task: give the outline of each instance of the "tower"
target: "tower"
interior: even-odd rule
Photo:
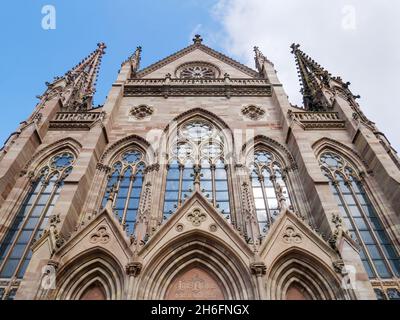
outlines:
[[[291,106],[277,76],[273,63],[255,46],[255,70],[205,45],[198,34],[191,45],[140,70],[141,46],[124,62],[103,106],[94,107],[92,102],[97,75],[106,46],[101,42],[97,49],[62,77],[54,78],[33,113],[7,141],[0,156],[0,299],[343,299],[393,299],[399,296],[400,287],[399,232],[400,164],[397,155],[383,134],[363,113],[347,83],[329,73],[304,53],[297,44],[292,46],[301,81],[305,107]]]

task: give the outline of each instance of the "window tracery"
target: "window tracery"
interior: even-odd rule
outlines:
[[[211,79],[219,77],[220,73],[219,69],[215,66],[209,63],[200,61],[198,62],[192,62],[186,63],[177,68],[176,73],[176,77],[183,79]]]
[[[322,171],[329,180],[331,189],[339,207],[344,222],[347,229],[352,237],[360,246],[360,256],[367,274],[371,278],[379,278],[383,279],[396,277],[400,277],[400,260],[399,255],[384,227],[377,212],[366,191],[363,180],[353,165],[345,158],[333,152],[328,151],[323,153],[320,157],[320,163]]]
[[[250,168],[253,194],[257,218],[261,235],[265,235],[268,231],[272,223],[274,222],[282,207],[281,201],[285,200],[287,207],[291,206],[291,203],[281,164],[275,154],[262,149],[256,151],[254,154],[254,161]]]
[[[228,188],[228,181],[227,168],[224,158],[224,142],[221,134],[217,128],[209,122],[199,118],[187,121],[178,128],[176,140],[170,151],[171,159],[168,166],[168,171],[165,191],[164,208],[164,219],[166,219],[175,212],[194,191],[194,182],[196,177],[199,176],[200,186],[200,191],[229,221],[231,212]]]
[[[139,206],[145,172],[145,164],[143,154],[136,149],[130,149],[120,154],[114,162],[110,175],[109,175],[105,194],[102,201],[102,208],[104,208],[112,192],[115,196],[111,197],[113,199],[112,203],[112,207],[114,211],[118,216],[122,225],[124,226],[128,234],[133,234],[136,221],[137,213]]]
[[[2,241],[0,247],[0,278],[13,279],[15,278],[20,279],[23,277],[32,255],[31,246],[34,241],[38,239],[40,234],[44,231],[60,194],[65,178],[71,173],[73,165],[75,161],[75,156],[69,152],[62,152],[52,157],[44,163],[31,183],[30,189],[9,230]]]

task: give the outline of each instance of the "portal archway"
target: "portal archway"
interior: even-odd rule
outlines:
[[[79,300],[107,300],[106,293],[103,287],[99,282],[96,282],[92,284],[87,288],[85,290],[81,296]]]
[[[197,295],[202,296],[209,295],[208,299],[244,300],[249,299],[255,299],[256,295],[254,291],[255,284],[246,265],[239,256],[219,239],[201,231],[197,230],[188,233],[160,248],[158,252],[148,263],[149,268],[145,268],[141,277],[142,281],[139,285],[138,299],[154,300],[167,299],[180,299],[176,295],[192,296],[193,299]],[[189,289],[179,291],[183,285],[194,286],[196,282],[205,280],[203,289],[194,293]]]

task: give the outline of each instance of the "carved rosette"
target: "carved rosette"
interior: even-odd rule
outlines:
[[[207,219],[207,215],[199,209],[195,208],[192,212],[188,213],[186,217],[188,221],[190,221],[193,225],[197,227],[201,225],[201,223],[205,221]]]

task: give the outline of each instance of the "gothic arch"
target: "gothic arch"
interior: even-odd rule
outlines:
[[[26,165],[25,164],[24,171],[27,172],[31,167],[33,171],[38,167],[39,167],[41,163],[51,156],[61,151],[69,151],[77,158],[80,150],[82,146],[78,141],[70,137],[68,137],[54,142],[38,151],[34,155]]]
[[[233,135],[232,131],[226,122],[221,118],[212,112],[201,108],[194,108],[184,112],[177,116],[165,127],[164,131],[164,135],[168,136],[177,129],[177,126],[182,123],[193,118],[197,117],[202,118],[210,122],[218,127],[222,132],[227,140],[228,145],[233,144]]]
[[[263,147],[277,155],[285,166],[289,168],[297,168],[295,160],[289,150],[284,146],[275,140],[269,137],[262,135],[257,135],[252,139],[246,142],[242,147],[242,154],[243,160],[246,164],[252,155],[252,152],[258,148]]]
[[[96,284],[101,287],[107,300],[119,300],[123,298],[124,286],[124,274],[122,266],[112,254],[106,250],[101,248],[96,248],[76,256],[73,260],[67,263],[59,272],[57,276],[57,283],[61,283],[56,295],[56,299],[67,300],[79,300],[85,292],[91,285]]]
[[[342,155],[350,161],[357,168],[365,168],[368,173],[370,171],[369,167],[366,161],[354,150],[348,146],[336,140],[329,138],[324,137],[314,143],[313,143],[312,147],[315,151],[317,158],[325,151],[332,151]],[[361,171],[363,170],[358,170]]]
[[[143,153],[147,159],[149,163],[154,163],[155,159],[155,152],[149,142],[145,139],[137,135],[131,135],[117,141],[112,144],[106,149],[101,157],[99,162],[103,164],[111,164],[115,155],[125,148],[131,146],[129,145],[134,145],[138,147]]]
[[[223,293],[223,297],[227,300],[236,299],[255,299],[254,286],[248,268],[235,252],[230,249],[230,247],[217,238],[209,234],[199,230],[193,230],[166,244],[147,264],[150,267],[145,269],[142,275],[142,280],[139,286],[140,290],[138,293],[138,299],[164,299],[170,284],[181,274],[195,267],[202,269],[215,279]]]
[[[298,248],[293,248],[285,251],[272,263],[268,273],[266,286],[267,290],[267,298],[274,300],[285,300],[288,291],[292,285],[296,285],[302,288],[305,292],[305,296],[313,300],[344,300],[345,296],[341,287],[340,281],[332,269],[310,253]]]

